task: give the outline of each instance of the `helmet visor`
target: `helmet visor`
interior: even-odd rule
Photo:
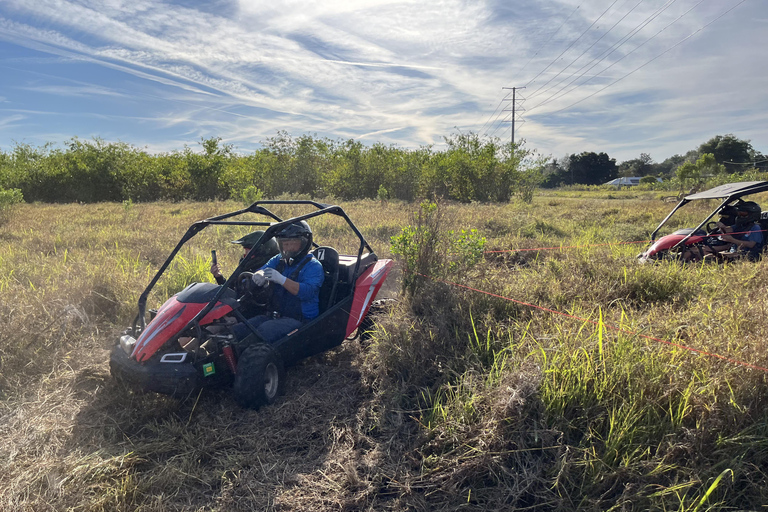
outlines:
[[[292,237],[290,238],[277,238],[278,245],[282,256],[287,259],[291,259],[295,258],[302,253],[309,241],[300,237]]]

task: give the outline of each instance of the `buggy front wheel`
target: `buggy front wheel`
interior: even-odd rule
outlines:
[[[263,405],[273,404],[284,388],[285,372],[283,363],[280,357],[273,348],[265,344],[258,344],[245,349],[238,360],[233,389],[236,402],[244,408],[257,409]]]

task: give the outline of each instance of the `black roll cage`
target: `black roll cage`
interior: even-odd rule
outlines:
[[[132,324],[133,333],[142,332],[145,328],[146,304],[149,294],[182,247],[191,239],[204,229],[211,225],[255,226],[266,227],[265,232],[249,251],[248,255],[252,254],[284,227],[292,223],[328,214],[336,215],[344,219],[360,241],[357,257],[352,276],[353,282],[357,279],[363,253],[366,248],[369,253],[374,252],[361,233],[340,206],[321,203],[309,200],[261,200],[253,203],[246,208],[195,222],[187,230],[138,299],[138,313]],[[241,273],[249,258],[245,257],[240,263],[206,306],[183,328],[182,332],[194,327],[199,337],[200,333],[199,321],[207,315],[229,287],[233,280]],[[315,207],[317,211],[286,219],[282,219],[263,205],[309,205]],[[238,221],[226,220],[248,213],[264,215],[275,220],[277,222],[255,221]],[[318,247],[317,243],[313,242],[313,246]]]
[[[756,181],[754,182],[739,182],[722,185],[705,191],[684,197],[656,228],[651,235],[651,243],[654,242],[659,231],[668,221],[674,214],[678,210],[686,204],[694,200],[711,199],[718,199],[725,198],[719,206],[711,213],[694,229],[670,249],[670,251],[676,249],[682,245],[698,231],[704,227],[714,216],[722,210],[730,203],[739,199],[744,196],[766,191],[768,191],[768,181]]]

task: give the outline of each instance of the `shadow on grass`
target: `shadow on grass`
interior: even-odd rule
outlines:
[[[367,452],[374,448],[363,431],[360,409],[367,396],[354,360],[359,348],[355,342],[347,342],[337,350],[312,358],[288,369],[286,392],[275,405],[252,411],[239,408],[228,389],[210,390],[179,400],[153,394],[131,394],[116,384],[106,372],[82,371],[75,386],[91,398],[77,416],[67,450],[91,455],[97,487],[102,487],[101,493],[112,492],[117,508],[179,510],[265,510],[274,509],[311,510],[355,508],[376,490],[362,476],[377,462]],[[107,469],[97,475],[97,466]]]

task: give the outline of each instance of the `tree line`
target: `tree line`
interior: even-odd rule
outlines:
[[[675,180],[678,185],[719,174],[736,174],[752,169],[762,172],[768,171],[768,158],[753,148],[750,141],[739,139],[731,133],[714,137],[683,155],[674,155],[656,164],[648,153],[643,153],[637,158],[624,161],[619,164],[605,153],[584,152],[550,160],[543,169],[544,177],[542,186],[550,188],[566,185],[599,185],[619,177],[647,177]]]
[[[0,190],[18,190],[26,202],[69,202],[242,199],[247,200],[285,195],[312,197],[333,197],[345,200],[369,198],[408,200],[439,197],[460,201],[505,202],[516,196],[525,201],[532,200],[534,188],[576,184],[597,185],[619,176],[646,176],[673,177],[682,168],[687,179],[707,173],[698,163],[704,154],[714,155],[707,162],[716,168],[743,167],[749,164],[766,169],[763,156],[753,150],[751,144],[732,135],[718,136],[682,156],[676,155],[656,165],[647,154],[620,164],[606,154],[586,152],[567,156],[559,160],[540,156],[522,144],[503,143],[498,139],[484,139],[473,133],[446,136],[446,147],[438,151],[432,146],[408,149],[376,143],[369,147],[356,140],[333,140],[306,135],[295,138],[284,131],[264,142],[262,148],[250,154],[240,154],[219,138],[200,139],[198,150],[185,146],[183,150],[153,154],[126,143],[73,138],[59,148],[49,144],[38,147],[18,142],[9,152],[0,152]]]
[[[295,138],[282,131],[262,144],[263,148],[247,155],[238,154],[219,138],[202,139],[197,152],[189,147],[169,153],[152,154],[126,143],[72,138],[61,148],[48,145],[38,147],[17,143],[10,152],[0,152],[0,189],[19,189],[26,201],[68,202],[242,199],[248,197],[274,197],[287,194],[314,197],[334,197],[346,200],[368,198],[412,200],[417,197],[443,197],[459,201],[508,201],[515,194],[525,195],[538,183],[543,163],[521,144],[502,143],[497,139],[485,140],[474,134],[452,136],[446,139],[447,147],[439,152],[428,146],[413,150],[379,144],[368,146],[353,140],[333,140],[305,135]]]

